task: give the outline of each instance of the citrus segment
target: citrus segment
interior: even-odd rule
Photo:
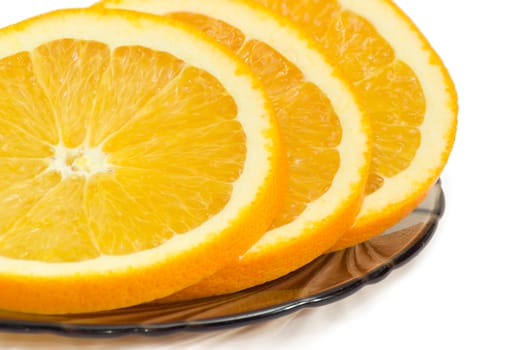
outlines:
[[[17,156],[49,155],[51,152],[49,148],[45,148],[45,143],[58,143],[58,131],[53,111],[46,95],[35,77],[33,62],[28,52],[22,52],[0,59],[0,88],[3,92],[0,96],[0,120],[2,125],[0,154],[4,155]],[[8,142],[5,138],[13,132],[20,132],[25,133],[25,137],[34,137],[28,144],[24,142],[25,147],[42,147],[42,153],[32,153],[26,154],[13,152],[12,146],[20,145],[20,142]],[[35,97],[31,101],[27,101],[28,96]],[[13,116],[19,116],[17,120],[12,120]],[[38,151],[34,148],[30,151]]]
[[[31,55],[35,76],[51,103],[62,143],[67,147],[74,148],[82,144],[86,136],[88,125],[92,115],[95,111],[92,105],[79,109],[78,106],[84,105],[84,101],[94,101],[97,95],[101,78],[107,68],[110,61],[110,50],[108,46],[98,42],[63,39],[44,44],[31,51]]]
[[[0,179],[0,193],[11,188],[12,186],[37,176],[47,169],[49,163],[40,159],[20,158],[15,157],[13,158],[4,158],[0,157],[0,173],[4,175]]]
[[[21,215],[3,231],[0,240],[0,252],[3,256],[15,259],[33,260],[48,262],[79,261],[93,258],[99,255],[94,242],[91,238],[86,219],[86,213],[83,206],[84,196],[83,188],[86,181],[84,177],[75,177],[58,182],[54,187],[50,188]],[[21,196],[27,195],[21,192]]]
[[[285,185],[284,156],[277,125],[264,92],[251,71],[227,50],[192,27],[153,16],[122,11],[92,10],[62,10],[31,19],[0,31],[0,84],[12,92],[0,100],[3,110],[0,132],[4,145],[0,154],[0,170],[7,172],[0,183],[0,309],[47,313],[85,312],[123,307],[162,297],[196,282],[232,261],[247,250],[266,230],[280,207]]]
[[[281,211],[268,232],[240,259],[202,282],[176,294],[172,298],[190,298],[236,291],[279,277],[307,263],[328,249],[351,224],[359,208],[366,179],[370,153],[369,125],[349,87],[340,74],[316,49],[316,45],[288,21],[250,2],[244,1],[151,1],[130,0],[126,1],[103,1],[101,6],[125,8],[159,14],[194,25],[230,48],[258,75],[272,103],[287,148],[289,168],[288,193]]]
[[[96,111],[90,116],[89,125],[89,146],[97,146],[110,135],[117,131],[128,122],[128,116],[136,117],[147,104],[159,94],[164,94],[163,89],[167,88],[185,66],[185,62],[169,54],[152,50],[141,46],[122,46],[110,51],[98,50],[97,55],[106,55],[110,63],[104,71],[98,86],[100,99],[96,104]],[[138,83],[139,89],[134,89]],[[148,67],[144,71],[142,67]],[[118,103],[113,103],[114,99]]]
[[[374,137],[372,164],[366,192],[367,196],[354,226],[337,244],[335,249],[343,248],[363,241],[381,232],[404,217],[417,205],[437,179],[446,162],[454,141],[456,127],[457,99],[453,83],[440,59],[417,28],[391,0],[301,0],[253,0],[268,8],[293,20],[319,43],[325,52],[336,61],[353,84],[371,118]]]
[[[48,173],[41,171],[42,164],[38,164],[36,171],[31,173],[30,168],[24,169],[25,179],[14,179],[1,191],[0,204],[3,208],[0,212],[0,229],[2,233],[0,237],[0,250],[4,252],[1,254],[16,255],[8,248],[13,244],[18,244],[14,242],[12,243],[8,240],[4,233],[9,230],[17,220],[23,219],[24,215],[32,208],[50,191],[60,183],[60,176],[55,173]],[[21,255],[27,254],[27,249]],[[11,169],[1,169],[5,171]],[[11,178],[7,176],[6,180]]]
[[[6,118],[5,120],[0,120],[0,141],[2,144],[0,147],[0,157],[9,158],[29,158],[43,156],[49,156],[52,154],[52,150],[51,146],[35,136],[28,131]]]

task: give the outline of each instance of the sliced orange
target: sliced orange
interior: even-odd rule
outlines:
[[[404,217],[415,208],[438,178],[446,163],[452,148],[456,132],[457,98],[453,83],[443,63],[425,38],[407,16],[391,0],[252,0],[289,18],[321,45],[328,55],[334,59],[352,82],[370,116],[374,135],[373,157],[365,201],[354,225],[336,245],[334,249],[340,249],[365,240],[383,231]]]
[[[24,312],[57,313],[85,312],[123,307],[163,297],[196,282],[235,260],[261,236],[271,223],[282,202],[286,172],[278,128],[269,103],[254,74],[228,50],[189,25],[154,16],[122,11],[96,10],[63,10],[38,17],[0,30],[0,285],[0,308]]]
[[[102,6],[135,10],[165,15],[194,24],[232,49],[258,74],[272,102],[286,143],[289,162],[289,188],[285,205],[270,230],[239,260],[198,284],[179,293],[172,298],[191,298],[236,291],[277,278],[306,264],[329,249],[352,223],[360,207],[364,187],[367,180],[371,143],[369,124],[355,97],[339,71],[316,49],[316,45],[289,21],[250,2],[226,0],[199,0],[195,1],[173,0],[123,0],[102,2]]]

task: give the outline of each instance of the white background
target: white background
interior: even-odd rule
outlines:
[[[517,170],[519,143],[518,125],[519,75],[519,26],[513,0],[396,0],[399,4],[418,25],[444,60],[457,86],[460,107],[458,136],[453,153],[442,177],[448,207],[435,236],[423,252],[408,264],[392,273],[380,283],[366,287],[356,294],[336,303],[314,309],[309,309],[269,322],[233,330],[195,334],[182,334],[153,338],[135,336],[116,339],[73,339],[48,334],[36,335],[0,333],[0,349],[98,349],[102,348],[151,349],[356,349],[398,348],[403,349],[470,349],[476,347],[484,349],[519,349],[519,301],[517,250],[519,242],[518,208],[517,202],[519,177]],[[62,1],[17,0],[0,2],[0,27],[55,8],[90,5],[90,0]]]

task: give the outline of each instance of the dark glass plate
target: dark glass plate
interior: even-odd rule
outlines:
[[[304,307],[317,306],[333,302],[352,294],[365,285],[379,281],[395,268],[408,261],[425,246],[433,234],[442,215],[445,202],[440,183],[437,183],[423,203],[406,218],[383,234],[356,246],[337,252],[324,255],[298,270],[277,280],[238,293],[186,302],[171,302],[166,298],[154,302],[112,311],[77,315],[55,316],[46,316],[0,311],[0,330],[19,332],[52,332],[65,335],[86,336],[113,336],[138,333],[143,334],[157,335],[180,331],[200,331],[244,325],[284,315]]]

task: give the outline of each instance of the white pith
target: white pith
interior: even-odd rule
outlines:
[[[61,174],[62,178],[64,179],[71,176],[82,176],[88,179],[92,176],[99,173],[110,173],[113,169],[107,161],[107,157],[100,146],[93,148],[82,146],[74,148],[69,148],[61,144],[58,145],[54,147],[54,155],[51,157],[47,171],[55,171]]]

